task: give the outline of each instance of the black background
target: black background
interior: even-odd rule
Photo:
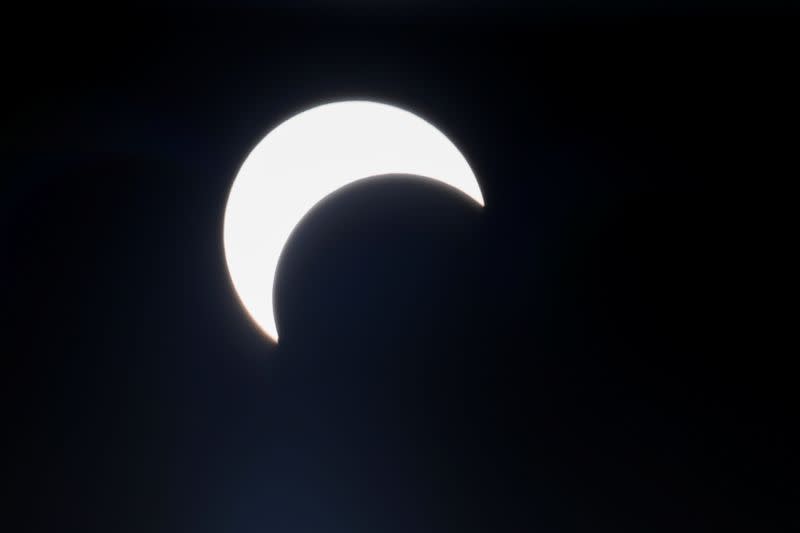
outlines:
[[[13,531],[148,532],[495,532],[790,531],[798,528],[796,375],[793,348],[781,342],[795,305],[784,277],[796,238],[789,229],[794,207],[787,185],[796,179],[797,21],[778,10],[541,8],[372,7],[355,3],[344,7],[55,13],[7,17],[4,47],[6,176],[2,181],[4,402]],[[325,200],[303,221],[284,251],[276,283],[280,346],[263,337],[239,305],[227,275],[220,236],[227,192],[245,155],[272,127],[312,105],[344,99],[373,99],[409,109],[437,125],[466,154],[487,200],[483,211],[439,185],[402,176],[350,186]]]

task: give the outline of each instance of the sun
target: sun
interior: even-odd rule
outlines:
[[[294,116],[273,129],[248,155],[232,185],[225,211],[223,235],[226,260],[231,279],[241,302],[262,331],[277,343],[278,335],[273,305],[274,278],[282,251],[294,228],[317,203],[337,190],[359,180],[393,174],[415,175],[440,181],[463,193],[480,206],[484,205],[483,196],[476,178],[464,156],[441,131],[415,114],[390,105],[367,101],[345,101],[318,106]]]

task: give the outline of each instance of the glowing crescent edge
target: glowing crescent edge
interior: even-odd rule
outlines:
[[[241,302],[254,321],[267,336],[277,342],[278,335],[273,306],[274,279],[282,250],[292,231],[314,205],[341,187],[362,179],[390,174],[408,174],[431,178],[458,189],[483,207],[484,201],[478,182],[465,158],[450,140],[434,126],[410,112],[389,105],[366,101],[346,101],[321,105],[297,114],[274,128],[251,152],[242,165],[231,187],[224,215],[223,242],[230,277]]]

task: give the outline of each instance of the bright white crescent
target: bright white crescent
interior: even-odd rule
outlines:
[[[367,101],[347,101],[322,105],[300,113],[277,126],[249,154],[234,181],[226,205],[223,234],[226,259],[231,279],[241,301],[257,325],[272,339],[279,340],[273,305],[274,279],[282,250],[294,228],[315,204],[338,189],[358,180],[389,174],[408,174],[431,178],[458,189],[480,205],[484,205],[482,193],[473,172],[462,154],[442,132],[418,116],[393,106]]]

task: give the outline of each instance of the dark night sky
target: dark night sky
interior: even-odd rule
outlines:
[[[22,36],[3,35],[5,97],[2,188],[3,402],[12,508],[8,531],[221,533],[610,532],[797,531],[798,516],[796,352],[780,339],[792,322],[778,301],[792,302],[784,276],[796,237],[788,230],[793,198],[784,187],[797,176],[797,22],[778,10],[716,9],[502,9],[319,7],[314,8],[58,14],[45,23],[33,14],[7,20]],[[412,110],[440,127],[469,159],[485,195],[484,211],[437,185],[404,177],[355,185],[328,198],[305,219],[285,249],[277,280],[278,348],[262,337],[239,305],[226,272],[220,235],[227,192],[245,154],[276,124],[316,103],[357,98],[378,100]]]

